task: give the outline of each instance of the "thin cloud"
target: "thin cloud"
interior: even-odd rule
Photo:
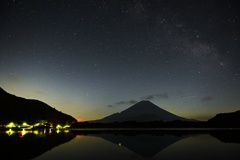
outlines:
[[[209,102],[215,99],[213,98],[215,97],[210,96],[206,96],[202,98],[201,101],[204,102]]]
[[[130,100],[124,101],[120,101],[113,104],[108,105],[107,107],[110,108],[121,105],[132,105],[136,103],[137,103],[137,101],[132,99]]]
[[[147,95],[140,98],[140,100],[146,100],[161,99],[168,99],[169,97],[170,96],[166,93],[161,93],[163,94],[157,94]],[[132,100],[120,101],[113,104],[108,105],[107,107],[110,108],[121,105],[132,105],[138,102],[138,100],[130,99]]]
[[[116,103],[114,104],[116,105],[120,105],[128,103],[125,101],[120,101]]]
[[[20,77],[17,75],[13,74],[9,74],[7,77],[8,80],[14,82],[15,83],[19,83],[20,81]]]
[[[134,104],[138,102],[135,100],[130,100],[128,101],[121,101],[114,104],[117,105],[123,105],[128,104],[126,105],[130,104]]]
[[[166,93],[161,93],[163,94],[156,94],[148,95],[140,98],[143,100],[147,100],[160,99],[168,99],[169,97],[170,96]]]
[[[37,94],[42,95],[46,94],[44,91],[38,90],[34,92]]]
[[[153,100],[155,97],[155,95],[148,95],[140,98],[143,100]]]
[[[109,105],[106,107],[112,108],[113,106],[114,105]]]
[[[113,105],[110,106],[121,105],[129,105],[137,103],[137,101],[132,99],[131,100],[125,101],[120,101],[116,103]]]
[[[164,94],[157,94],[156,96],[159,98],[164,99],[168,99],[169,97],[170,96],[166,93],[162,93]]]
[[[187,99],[199,97],[196,95],[192,96],[187,96],[181,98],[186,99]]]
[[[134,104],[138,102],[135,100],[130,100],[129,102],[130,104]]]

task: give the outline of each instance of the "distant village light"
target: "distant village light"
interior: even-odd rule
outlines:
[[[60,125],[57,125],[56,128],[57,129],[61,129],[64,128]]]
[[[70,125],[66,125],[62,128],[66,128],[65,129],[70,127]]]
[[[24,126],[30,126],[25,122],[21,125]]]
[[[6,128],[13,128],[17,126],[12,122],[10,122],[7,126],[6,124]]]

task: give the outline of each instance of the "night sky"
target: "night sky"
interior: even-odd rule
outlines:
[[[0,87],[11,94],[30,99],[38,99],[63,112],[71,115],[79,120],[90,120],[102,118],[110,114],[121,111],[142,100],[149,100],[162,108],[180,116],[202,120],[206,120],[221,112],[232,112],[240,109],[240,14],[238,1],[228,0],[110,0],[0,0]]]

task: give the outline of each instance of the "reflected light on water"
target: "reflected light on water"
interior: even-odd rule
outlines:
[[[58,130],[56,130],[56,133],[60,133],[61,132],[58,128]]]
[[[26,131],[24,128],[23,130],[19,132],[19,138],[21,138],[28,133],[32,133],[32,131]]]
[[[36,136],[37,134],[38,136],[39,132],[38,130],[34,130],[33,132]]]
[[[23,128],[22,130],[16,130],[9,128],[11,129],[9,129],[6,131],[5,132],[8,136],[12,136],[16,134],[20,135],[19,136],[19,138],[23,138],[25,135],[29,134],[33,134],[38,136],[39,137],[43,137],[47,135],[52,133],[53,132],[52,129],[47,129],[35,130],[27,129]],[[56,133],[64,132],[67,133],[70,131],[68,130],[57,130]]]
[[[10,135],[9,136],[13,135],[15,131],[14,131],[11,129],[10,128],[7,132],[6,130],[6,134]]]

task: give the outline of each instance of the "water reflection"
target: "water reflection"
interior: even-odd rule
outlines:
[[[232,130],[228,131],[221,130],[219,131],[211,131],[210,134],[211,135],[216,138],[220,140],[221,142],[228,143],[239,143],[240,145],[240,130],[236,130],[230,131]]]
[[[37,130],[28,130],[22,129],[24,130],[15,131],[10,129],[8,130],[0,131],[0,143],[1,141],[0,147],[1,153],[4,153],[8,158],[9,159],[32,159],[57,146],[61,144],[69,141],[75,137],[75,135],[69,132],[68,133],[62,132],[58,133],[54,130],[47,129]]]
[[[95,135],[113,143],[126,148],[134,152],[142,157],[147,158],[148,158],[152,157],[165,148],[182,139],[186,137],[182,136],[166,135],[158,135],[142,134],[134,135],[136,136],[130,135],[126,135],[106,134],[98,134],[96,135]]]
[[[240,159],[240,131],[236,130],[220,131],[154,131],[80,131],[69,131],[67,132],[51,130],[35,130],[37,131],[24,130],[16,132],[10,130],[0,132],[1,152],[9,156],[10,159],[18,158],[19,159],[32,159],[36,160],[57,159],[82,159],[86,160],[103,159],[112,159],[116,160],[125,159],[187,159],[221,159]]]

